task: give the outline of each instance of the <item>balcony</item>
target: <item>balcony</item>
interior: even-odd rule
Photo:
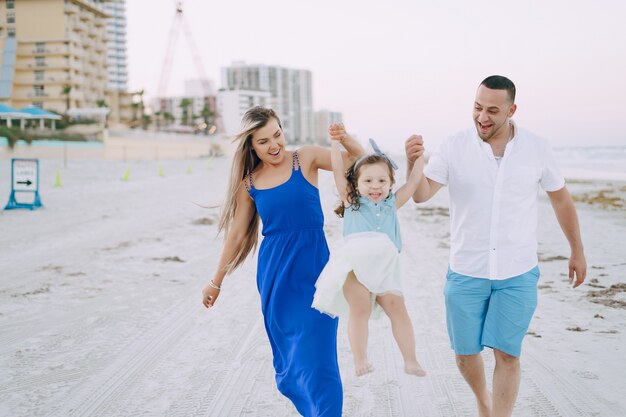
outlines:
[[[70,3],[69,2],[65,4],[65,13],[68,14],[78,14],[80,11],[79,7],[76,4]]]
[[[94,17],[95,16],[91,13],[84,10],[80,10],[79,12],[79,16],[81,20],[85,21],[89,21],[93,19]]]
[[[34,90],[27,93],[27,97],[30,98],[40,98],[49,97],[50,95],[50,94],[43,91]]]

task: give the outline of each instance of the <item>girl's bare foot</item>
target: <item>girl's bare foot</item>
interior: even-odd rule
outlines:
[[[368,373],[370,373],[374,371],[374,369],[373,365],[366,360],[364,361],[355,362],[355,372],[356,376],[362,376]]]
[[[413,375],[420,377],[426,376],[426,372],[422,369],[418,362],[414,362],[406,362],[404,368],[406,374]]]

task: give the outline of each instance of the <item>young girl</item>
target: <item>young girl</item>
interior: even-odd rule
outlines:
[[[423,158],[418,159],[408,177],[408,181],[394,193],[392,189],[394,182],[394,165],[392,161],[378,150],[373,154],[362,156],[345,172],[341,156],[339,139],[345,134],[343,129],[337,135],[338,126],[331,126],[331,160],[336,185],[343,203],[334,211],[344,219],[343,242],[331,255],[330,259],[317,281],[313,307],[333,317],[349,315],[348,332],[350,344],[354,357],[356,375],[361,376],[374,370],[367,357],[368,321],[371,314],[379,313],[381,307],[391,320],[393,334],[403,356],[405,373],[423,377],[426,373],[416,359],[413,327],[403,300],[399,254],[402,247],[396,210],[405,204],[416,190],[422,176]]]

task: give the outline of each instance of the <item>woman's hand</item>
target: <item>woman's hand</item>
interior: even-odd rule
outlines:
[[[213,283],[212,279],[204,288],[202,291],[202,302],[205,307],[208,308],[212,307],[220,294],[221,288]]]
[[[337,141],[342,142],[346,139],[351,138],[350,134],[345,130],[345,126],[341,123],[334,123],[329,126],[329,134],[332,141]]]

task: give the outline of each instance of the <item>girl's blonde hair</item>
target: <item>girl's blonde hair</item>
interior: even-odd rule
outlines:
[[[233,220],[237,206],[237,193],[244,184],[245,178],[250,175],[261,162],[252,146],[252,136],[258,129],[262,128],[272,119],[276,119],[280,127],[281,123],[279,118],[273,109],[257,106],[248,110],[244,115],[241,122],[241,130],[233,139],[233,143],[239,142],[232,161],[231,169],[225,204],[219,222],[218,234],[223,231],[227,235]],[[255,205],[253,217],[250,223],[242,244],[238,247],[234,258],[227,266],[227,273],[231,273],[244,262],[250,252],[255,250],[258,242],[258,234],[259,216]]]
[[[351,209],[357,211],[360,207],[358,187],[358,180],[361,168],[367,165],[370,165],[378,163],[383,163],[388,167],[390,180],[392,185],[395,183],[394,170],[389,160],[385,155],[375,154],[371,154],[363,156],[355,161],[347,170],[345,175],[347,182],[347,196]],[[344,217],[345,209],[343,202],[334,210],[338,217]]]

